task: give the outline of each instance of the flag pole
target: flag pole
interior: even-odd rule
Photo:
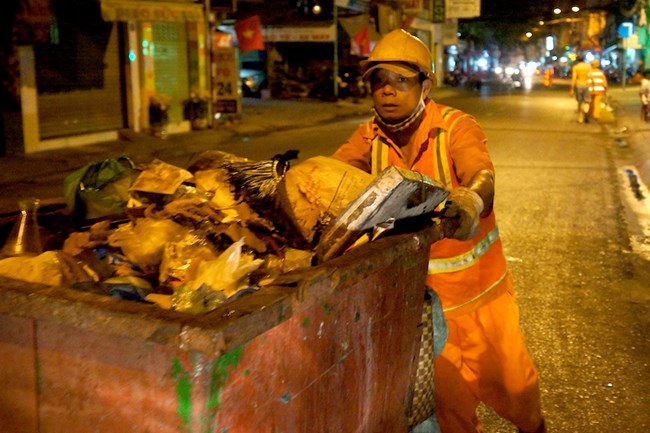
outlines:
[[[339,70],[338,49],[338,7],[335,0],[333,3],[333,10],[334,32],[334,39],[333,72],[333,83],[334,95],[335,99],[338,99],[339,90],[338,81]]]
[[[206,91],[209,96],[209,101],[207,110],[208,120],[208,128],[212,128],[213,124],[213,111],[212,78],[212,37],[211,14],[211,5],[210,0],[204,0],[205,18],[205,44],[204,53],[206,65]]]

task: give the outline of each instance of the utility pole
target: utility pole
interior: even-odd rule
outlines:
[[[207,110],[208,118],[208,127],[211,128],[213,123],[212,82],[212,37],[211,14],[211,5],[210,0],[204,0],[205,14],[205,39],[206,75],[206,90],[209,96],[209,101]]]
[[[627,77],[627,67],[626,62],[627,52],[626,54],[627,48],[627,38],[621,38],[622,55],[621,58],[621,77],[622,89],[625,90]]]
[[[335,99],[338,99],[339,90],[338,81],[339,71],[338,48],[338,7],[335,0],[333,6],[334,37],[333,57],[333,85],[334,95]]]

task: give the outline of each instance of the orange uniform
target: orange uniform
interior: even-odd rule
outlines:
[[[435,376],[437,419],[443,433],[479,432],[481,428],[475,412],[479,402],[483,401],[524,431],[534,431],[542,421],[536,368],[526,350],[519,326],[519,317],[510,275],[507,269],[493,211],[487,217],[481,218],[479,233],[468,241],[443,239],[431,245],[427,284],[434,289],[440,298],[449,329],[449,337],[441,355],[435,361]],[[361,125],[348,141],[337,150],[334,157],[368,172],[377,173],[386,166],[393,165],[420,172],[444,184],[450,189],[466,184],[480,170],[494,171],[484,133],[472,117],[459,111],[427,100],[423,119],[415,135],[415,158],[411,166],[406,163],[400,150],[383,132],[373,120]]]
[[[608,86],[606,75],[603,71],[595,67],[594,67],[588,76],[589,80],[589,91],[591,95],[591,100],[589,114],[593,119],[600,119],[601,104],[606,94]]]

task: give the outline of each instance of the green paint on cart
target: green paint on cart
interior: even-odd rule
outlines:
[[[235,367],[240,364],[243,348],[239,347],[221,356],[212,363],[210,370],[210,384],[209,393],[205,409],[206,416],[201,421],[204,427],[204,431],[207,432],[213,431],[210,427],[214,419],[221,404],[221,393],[229,375],[228,368]],[[178,406],[178,414],[182,422],[182,428],[187,432],[191,431],[192,417],[192,383],[189,377],[196,377],[198,371],[203,370],[203,365],[194,365],[194,372],[185,371],[179,359],[175,358],[172,364],[172,376],[176,383],[176,387]]]
[[[189,431],[191,424],[191,404],[192,384],[188,372],[184,371],[179,359],[175,357],[172,363],[172,376],[176,383],[176,387],[178,406],[178,414],[183,424],[183,428],[187,431]]]

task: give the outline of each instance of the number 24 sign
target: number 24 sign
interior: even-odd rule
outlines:
[[[212,65],[213,77],[213,102],[216,103],[221,100],[238,100],[238,66],[236,49],[233,47],[213,47],[213,61]]]

